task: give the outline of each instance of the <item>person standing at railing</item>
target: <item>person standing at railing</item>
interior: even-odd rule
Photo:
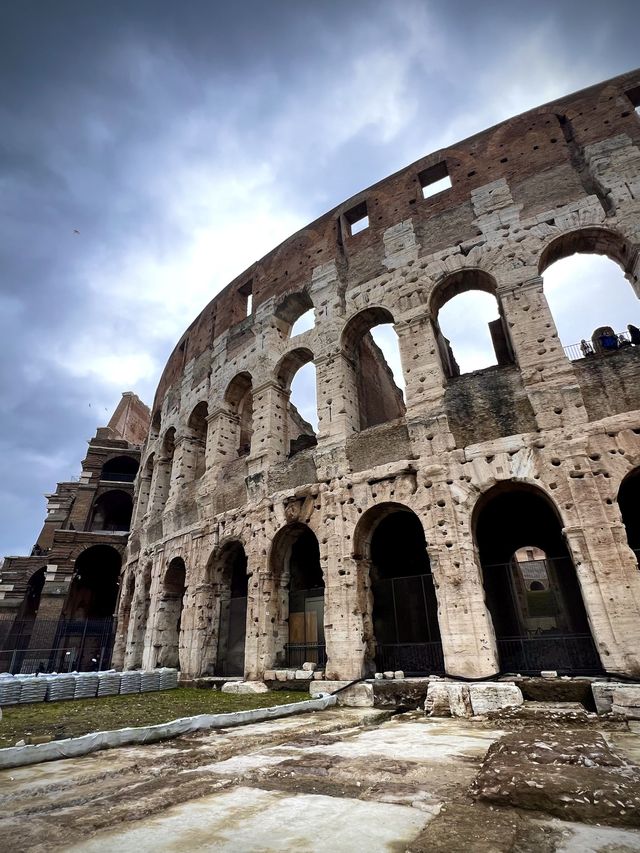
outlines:
[[[587,357],[593,355],[594,351],[592,345],[583,338],[580,343],[580,349],[582,353],[583,357]]]

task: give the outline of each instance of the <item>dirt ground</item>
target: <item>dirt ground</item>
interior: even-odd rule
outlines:
[[[438,853],[627,853],[640,850],[640,829],[626,801],[604,821],[587,803],[582,787],[593,769],[594,786],[625,783],[625,795],[633,801],[640,779],[640,732],[625,725],[582,719],[487,720],[427,719],[419,711],[398,715],[367,709],[336,709],[181,738],[159,744],[110,750],[85,757],[0,772],[0,849],[16,851],[234,851],[404,851]],[[554,798],[567,803],[567,810],[547,811],[543,799],[517,799],[553,779]],[[534,780],[516,776],[523,761],[535,763]],[[568,794],[559,784],[562,777],[575,788]],[[608,797],[595,791],[596,803]]]

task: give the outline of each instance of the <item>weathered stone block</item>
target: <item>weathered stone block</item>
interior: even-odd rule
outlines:
[[[295,680],[308,680],[312,678],[313,674],[311,671],[307,671],[303,669],[304,670],[297,670],[295,673]]]
[[[596,708],[598,714],[604,714],[612,712],[613,695],[616,690],[625,687],[625,683],[613,682],[593,682],[591,688]]]
[[[276,670],[275,673],[275,677],[277,681],[283,682],[288,680],[287,677],[287,671],[285,670]]]
[[[374,703],[374,699],[373,684],[365,682],[359,682],[338,693],[336,697],[338,705],[349,707],[373,707]],[[349,681],[333,681],[315,682],[311,681],[309,690],[311,699],[323,693],[332,693],[340,688],[349,684]]]
[[[447,689],[447,685],[443,682],[431,682],[428,687],[424,707],[425,712],[427,716],[438,717],[446,717],[451,716],[449,693]]]
[[[618,687],[613,693],[611,710],[626,717],[627,719],[640,720],[640,685]]]
[[[235,681],[231,682],[226,682],[222,687],[220,691],[233,694],[252,694],[269,692],[269,689],[264,682],[256,681],[238,682]]]
[[[404,676],[404,672],[400,670],[394,672],[394,678],[398,679],[402,679],[406,676]]]
[[[317,666],[318,665],[314,662],[307,662],[303,663],[302,668],[304,671],[313,672],[316,670]]]
[[[271,670],[266,670],[264,673],[264,677],[265,681],[274,680],[276,679],[276,675],[275,671]]]
[[[509,707],[520,706],[524,701],[522,692],[515,684],[499,682],[486,682],[469,684],[469,693],[473,715],[479,715]]]

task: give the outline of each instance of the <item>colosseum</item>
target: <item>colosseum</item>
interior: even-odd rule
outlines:
[[[179,665],[183,676],[240,675],[251,681],[313,661],[328,679],[357,679],[386,669],[480,679],[500,672],[640,675],[640,341],[600,328],[577,350],[564,351],[545,294],[545,272],[551,264],[577,252],[608,256],[640,298],[640,69],[525,113],[418,161],[354,196],[286,240],[223,289],[183,333],[160,379],[137,481],[135,507],[121,587],[114,663],[125,668]],[[496,298],[498,319],[489,325],[496,359],[492,367],[463,374],[439,325],[439,312],[454,296],[477,289]],[[310,361],[316,366],[318,429],[314,430],[289,400],[293,378]],[[405,388],[401,391],[370,331],[391,323],[398,337]],[[312,308],[314,327],[292,336],[295,321]]]

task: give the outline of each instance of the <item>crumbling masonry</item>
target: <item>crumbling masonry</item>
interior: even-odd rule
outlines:
[[[640,498],[640,346],[570,360],[564,352],[543,289],[547,266],[577,251],[605,255],[617,263],[637,296],[640,291],[640,70],[540,107],[420,160],[350,199],[294,235],[232,282],[206,307],[181,338],[160,380],[136,486],[136,502],[119,605],[114,663],[128,668],[179,664],[184,675],[239,674],[258,680],[267,671],[315,660],[329,678],[353,679],[383,668],[481,678],[500,671],[615,672],[640,675],[640,574],[637,557]],[[496,296],[500,319],[491,325],[497,365],[461,376],[439,327],[438,311],[454,295],[475,288]],[[317,371],[318,436],[289,403],[292,378],[311,360]],[[369,331],[383,322],[395,324],[406,387],[403,399]],[[294,320],[313,307],[315,326],[292,338]],[[431,196],[431,184],[449,178],[451,187]]]

